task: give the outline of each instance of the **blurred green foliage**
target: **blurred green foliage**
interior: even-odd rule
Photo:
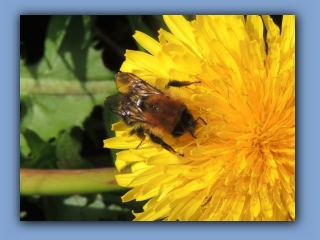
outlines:
[[[105,167],[113,167],[117,150],[103,149],[103,140],[114,135],[110,128],[112,124],[119,121],[118,117],[112,114],[103,107],[104,98],[117,92],[113,80],[115,73],[119,70],[124,59],[125,49],[142,50],[132,37],[135,30],[143,31],[155,38],[160,27],[164,25],[162,18],[155,16],[21,16],[20,63],[20,167],[31,169],[89,169]],[[136,212],[142,211],[143,202],[123,203],[120,197],[126,192],[118,191],[81,195],[51,196],[21,196],[20,216],[21,220],[133,220],[132,209]]]

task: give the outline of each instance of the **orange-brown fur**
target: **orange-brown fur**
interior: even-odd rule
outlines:
[[[180,99],[167,97],[166,95],[154,95],[149,98],[146,102],[149,106],[147,111],[145,112],[145,116],[152,128],[153,127],[159,128],[157,132],[169,133],[170,134],[173,130],[176,125],[180,120],[181,114],[184,108],[183,102]]]

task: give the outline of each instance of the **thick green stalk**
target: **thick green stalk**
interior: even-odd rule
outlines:
[[[102,169],[74,170],[42,170],[20,169],[20,195],[51,195],[74,194],[79,194],[99,192],[125,190],[116,183],[115,176],[118,172],[116,168],[104,168]]]

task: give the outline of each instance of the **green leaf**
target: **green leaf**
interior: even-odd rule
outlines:
[[[82,17],[83,25],[84,25],[86,30],[84,34],[84,40],[81,48],[84,48],[90,45],[91,43],[91,39],[94,34],[93,35],[91,31],[88,30],[92,27],[91,20],[91,16],[87,15],[83,15]]]
[[[52,16],[51,19],[50,25],[48,29],[47,36],[45,43],[45,48],[46,52],[45,53],[46,63],[47,63],[49,67],[54,67],[55,63],[59,61],[60,56],[57,54],[57,50],[60,48],[63,41],[67,32],[67,29],[70,23],[71,17],[72,16]]]
[[[64,129],[69,129],[74,126],[82,126],[83,121],[90,113],[94,105],[91,100],[89,96],[67,96],[63,97],[57,96],[32,96],[32,109],[33,115],[32,120],[28,119],[28,123],[23,122],[23,126],[28,128],[38,133],[44,140],[48,140],[52,137],[57,137],[59,132]]]
[[[23,168],[46,169],[50,169],[54,167],[57,159],[55,153],[56,147],[53,145],[42,140],[34,131],[28,129],[24,131],[23,135],[27,144],[27,145],[31,152],[31,156],[27,158],[26,157],[22,157],[20,163],[20,167]]]
[[[27,127],[32,120],[33,114],[33,110],[32,105],[33,105],[32,101],[29,96],[22,96],[20,95],[20,132],[23,132]],[[20,90],[20,94],[21,94],[21,88]],[[21,83],[20,81],[20,85],[21,87]]]
[[[102,198],[101,194],[97,194],[95,199],[93,199],[93,201],[89,203],[88,201],[88,207],[92,208],[96,208],[101,209],[105,208],[105,205]],[[90,199],[90,196],[89,197]],[[88,200],[89,202],[89,199]]]
[[[45,56],[39,63],[32,65],[25,65],[22,59],[20,62],[20,76],[22,77],[35,79],[58,80],[78,80],[85,81],[111,79],[114,75],[114,72],[107,70],[103,64],[101,58],[101,52],[95,50],[90,46],[91,26],[91,22],[89,16],[52,16],[50,22],[45,43]]]
[[[63,200],[63,202],[65,205],[76,206],[83,206],[87,205],[87,200],[86,198],[79,195],[75,195],[73,196],[72,196]]]
[[[22,157],[27,157],[27,156],[30,152],[30,148],[29,148],[26,140],[24,136],[20,133],[20,153],[24,156]]]
[[[94,50],[91,46],[91,16],[52,16],[49,25],[47,35],[45,42],[45,57],[35,65],[25,65],[23,60],[20,61],[20,93],[22,106],[21,123],[21,132],[28,128],[36,132],[42,139],[47,140],[53,137],[57,137],[60,131],[75,126],[81,127],[85,119],[90,113],[95,105],[102,105],[105,97],[117,92],[113,81],[102,81],[113,78],[114,72],[107,70],[103,64],[101,58],[101,52]]]
[[[60,169],[81,169],[90,168],[93,166],[78,154],[81,149],[81,144],[74,138],[72,138],[68,132],[63,132],[59,138],[57,142],[57,146],[56,155],[59,160],[58,160],[57,164]]]

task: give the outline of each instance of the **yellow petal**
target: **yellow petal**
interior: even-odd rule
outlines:
[[[150,53],[155,56],[160,50],[161,46],[159,42],[155,41],[154,39],[143,33],[137,30],[133,36],[136,41],[144,48]]]
[[[163,70],[160,63],[157,59],[157,58],[153,56],[143,52],[127,50],[126,54],[125,55],[127,59],[133,62],[135,62],[135,65],[140,67],[141,68],[146,70],[147,71],[152,72],[162,77],[168,77],[167,73]]]
[[[251,196],[250,207],[251,215],[252,213],[253,217],[258,217],[258,216],[260,213],[260,200],[256,194]]]
[[[186,20],[185,20],[183,16],[169,15],[164,15],[164,20],[171,32],[177,37],[184,43],[186,44],[189,49],[196,53],[197,52],[196,47],[196,45],[193,37],[191,24]]]
[[[122,137],[114,137],[116,138],[111,138],[104,140],[104,148],[124,149],[133,148],[137,147],[140,142],[141,141],[137,141],[127,142],[122,141]]]

